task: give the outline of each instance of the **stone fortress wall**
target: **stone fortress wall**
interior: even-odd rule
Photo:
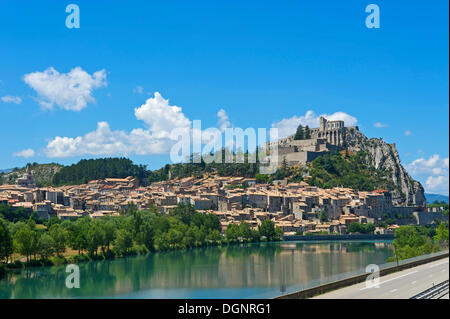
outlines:
[[[277,141],[278,147],[278,165],[282,165],[283,161],[286,160],[288,166],[303,165],[313,160],[326,152],[341,150],[346,147],[345,138],[347,130],[352,129],[359,130],[357,126],[351,127],[344,127],[344,121],[327,121],[324,117],[320,117],[320,124],[319,128],[311,128],[310,131],[311,139],[294,140],[294,135],[288,137]]]

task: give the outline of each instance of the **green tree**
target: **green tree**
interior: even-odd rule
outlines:
[[[431,234],[425,227],[421,226],[413,226],[407,225],[405,226],[401,226],[395,230],[395,238],[393,244],[397,255],[399,259],[405,259],[414,257],[435,252],[441,250],[440,246],[432,242],[432,239],[426,234]]]
[[[448,247],[449,245],[449,229],[448,224],[443,223],[441,222],[437,228],[436,231],[436,235],[434,236],[434,240],[438,242],[440,245],[444,247]]]
[[[179,248],[182,242],[183,238],[183,234],[180,230],[175,228],[171,228],[167,234],[168,245],[169,244],[171,248]]]
[[[211,230],[207,236],[207,239],[212,242],[215,243],[220,242],[222,239],[222,237],[219,231],[217,230]]]
[[[59,224],[55,224],[51,226],[49,230],[49,234],[52,238],[54,243],[54,250],[57,255],[60,256],[66,251],[67,233],[67,231]]]
[[[110,250],[110,246],[114,241],[115,237],[116,225],[112,219],[107,217],[105,219],[105,217],[100,220],[100,225],[99,225],[102,231],[101,234],[102,234],[101,241],[102,248],[105,246],[108,252]]]
[[[90,226],[86,233],[86,247],[90,256],[93,257],[91,256],[97,255],[98,249],[102,242],[102,238],[103,236],[101,227],[99,225],[98,221],[93,221],[90,225]]]
[[[294,140],[303,140],[304,138],[304,133],[303,126],[300,124],[297,128],[294,138]]]
[[[323,223],[328,221],[328,215],[326,211],[324,210],[322,210],[320,214],[320,221]]]
[[[231,242],[237,241],[240,234],[240,230],[238,225],[236,224],[229,224],[226,229],[225,231],[225,235],[228,241]]]
[[[30,261],[30,257],[37,253],[38,243],[38,236],[36,231],[30,228],[30,226],[26,224],[22,224],[19,228],[14,235],[13,242],[15,249],[18,253],[24,255],[26,258],[26,262]]]
[[[87,231],[89,227],[89,223],[91,222],[91,217],[83,217],[85,218],[80,218],[73,222],[69,222],[66,229],[68,230],[68,239],[69,245],[73,250],[77,250],[80,255],[82,250],[86,249],[87,245],[86,234],[87,236]]]
[[[363,229],[362,225],[358,222],[352,222],[349,226],[347,232],[350,233],[363,233]]]
[[[241,237],[246,240],[250,240],[252,239],[251,235],[251,231],[249,223],[243,222],[239,225],[239,237]]]
[[[115,246],[120,254],[124,255],[128,254],[129,250],[133,245],[133,239],[129,230],[123,228],[118,230],[116,235],[115,242]]]
[[[258,229],[260,236],[264,236],[268,239],[266,240],[273,240],[277,238],[277,234],[275,231],[275,226],[273,221],[269,220],[264,220],[258,227]]]
[[[311,135],[310,130],[308,124],[306,127],[305,125],[304,134],[304,139],[311,139]]]
[[[54,253],[55,251],[54,246],[55,248],[55,244],[53,239],[49,234],[45,233],[40,236],[39,241],[39,247],[38,254],[40,255],[41,259],[46,260],[50,258]]]
[[[6,261],[5,262],[7,263],[11,254],[13,253],[13,239],[8,227],[7,221],[0,217],[0,262]]]

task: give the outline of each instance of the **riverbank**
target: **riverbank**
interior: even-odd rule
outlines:
[[[142,256],[79,263],[80,289],[68,289],[65,284],[68,275],[65,265],[50,267],[36,267],[14,271],[8,274],[5,280],[0,280],[0,298],[162,298],[217,298],[221,299],[238,298],[273,298],[280,294],[280,289],[286,286],[286,292],[298,291],[306,286],[314,285],[331,276],[338,276],[364,268],[369,264],[382,264],[392,253],[392,244],[387,242],[367,241],[281,242],[254,243],[226,245],[219,247],[203,247],[192,249],[158,252]]]
[[[126,258],[151,255],[159,253],[170,252],[188,252],[195,249],[222,247],[224,248],[249,244],[274,243],[283,242],[279,240],[269,241],[261,238],[259,241],[232,241],[228,242],[224,240],[216,242],[209,242],[199,246],[191,247],[167,249],[162,251],[148,251],[143,247],[134,246],[127,253],[117,254],[117,253],[113,246],[111,249],[104,252],[99,252],[93,255],[86,252],[79,254],[76,250],[68,249],[60,256],[53,256],[48,259],[33,259],[29,261],[22,261],[26,257],[22,256],[7,264],[0,262],[0,279],[5,276],[8,272],[13,272],[19,270],[33,268],[55,266],[70,264],[79,264],[98,261],[118,260]]]
[[[65,264],[73,263],[77,264],[86,262],[107,260],[125,258],[123,257],[144,256],[155,252],[145,252],[141,249],[133,249],[128,252],[128,254],[121,255],[117,255],[110,251],[91,256],[86,253],[78,254],[75,250],[69,249],[61,256],[55,256],[47,260],[32,260],[28,262],[17,260],[9,264],[4,265],[4,272],[20,269],[60,265]],[[351,234],[349,235],[319,235],[297,236],[283,236],[281,241],[346,241],[377,240],[394,240],[394,234]],[[170,251],[184,251],[196,248],[206,247],[229,246],[244,244],[249,242],[222,242],[198,247],[179,249],[167,250]],[[263,240],[258,243],[268,242]]]
[[[292,236],[283,236],[283,241],[327,241],[332,240],[330,241],[355,240],[394,240],[394,234],[350,234],[348,235],[312,235],[302,236],[298,235]]]

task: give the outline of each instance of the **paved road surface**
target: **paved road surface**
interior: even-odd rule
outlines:
[[[315,297],[312,299],[408,299],[417,294],[429,288],[434,284],[437,284],[449,279],[449,258],[445,258],[429,263],[384,276],[379,278],[379,288],[367,288],[365,282],[333,291]]]

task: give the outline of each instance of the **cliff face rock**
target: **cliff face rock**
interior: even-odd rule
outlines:
[[[420,206],[426,203],[423,186],[417,181],[413,180],[401,164],[398,153],[394,144],[389,144],[378,138],[368,138],[358,130],[351,129],[346,132],[345,141],[347,149],[351,152],[363,151],[367,153],[367,164],[372,166],[377,169],[387,171],[396,187],[392,192],[393,204],[400,205],[414,204]]]
[[[54,175],[62,168],[62,165],[53,163],[49,164],[31,164],[31,172],[33,175],[36,185],[40,187],[44,186],[48,186],[52,184],[52,180]],[[12,171],[7,173],[0,173],[0,184],[15,184],[16,180],[25,173],[26,167],[21,168],[16,168]]]

